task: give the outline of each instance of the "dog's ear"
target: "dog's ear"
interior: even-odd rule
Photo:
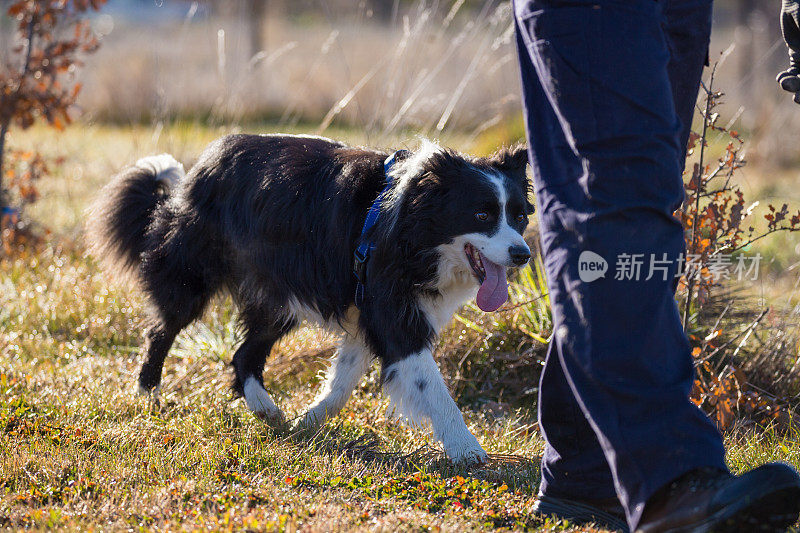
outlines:
[[[496,168],[516,178],[527,179],[526,171],[528,163],[528,156],[527,147],[521,143],[510,147],[503,147],[492,155],[489,159],[490,164]]]
[[[429,154],[422,165],[423,171],[421,175],[422,180],[430,180],[439,185],[447,182],[452,176],[456,176],[468,166],[467,160],[456,152],[446,148],[439,148]]]
[[[530,196],[532,189],[532,185],[527,173],[527,167],[529,163],[527,147],[524,143],[519,143],[510,147],[503,147],[488,158],[489,164],[522,184],[527,195]],[[533,213],[534,207],[527,198],[526,200],[526,206],[529,213]]]

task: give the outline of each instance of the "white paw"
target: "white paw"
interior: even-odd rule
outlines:
[[[465,434],[460,435],[456,438],[446,439],[442,439],[446,455],[455,463],[464,464],[482,464],[487,462],[489,458],[487,453],[483,449],[474,436],[466,429]]]
[[[245,401],[249,409],[259,418],[273,425],[279,425],[284,423],[285,418],[281,410],[273,401],[269,394],[255,378],[250,377],[246,381],[243,389]]]
[[[309,410],[298,422],[298,426],[301,426],[307,429],[316,429],[323,425],[327,419],[327,408],[323,405],[317,405]]]

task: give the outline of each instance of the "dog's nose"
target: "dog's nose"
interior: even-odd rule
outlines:
[[[513,264],[517,266],[521,266],[525,264],[529,261],[530,257],[530,252],[528,248],[524,246],[517,245],[509,247],[509,255],[511,260]]]

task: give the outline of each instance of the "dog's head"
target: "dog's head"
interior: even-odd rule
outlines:
[[[528,199],[530,183],[526,174],[527,152],[524,146],[502,149],[488,158],[471,158],[434,145],[424,145],[421,150],[411,155],[400,170],[407,174],[400,178],[407,180],[399,188],[397,200],[402,203],[402,223],[420,245],[438,251],[437,283],[440,287],[454,281],[469,280],[480,286],[476,299],[478,306],[485,311],[497,310],[508,298],[506,269],[524,266],[530,258],[530,250],[522,236],[533,208]]]

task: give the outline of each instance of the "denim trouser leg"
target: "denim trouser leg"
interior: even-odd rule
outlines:
[[[699,84],[703,68],[708,59],[708,45],[711,32],[712,10],[712,0],[667,0],[664,9],[666,34],[670,55],[668,66],[668,73],[671,84],[675,108],[682,127],[680,134],[681,165],[683,161],[694,114]]]
[[[540,486],[540,493],[583,501],[611,498],[616,496],[613,478],[603,451],[592,429],[583,413],[570,388],[560,363],[556,343],[551,342],[540,382],[539,409],[539,424],[546,440],[541,465],[542,480]]]
[[[556,330],[540,386],[540,423],[547,442],[542,468],[542,492],[588,500],[618,494],[632,527],[638,523],[645,502],[658,488],[692,468],[710,466],[725,468],[723,443],[713,424],[687,399],[695,373],[673,294],[673,279],[684,244],[682,227],[672,214],[683,198],[681,175],[684,146],[708,40],[710,2],[701,0],[516,0],[515,11],[526,122],[544,256]],[[589,251],[607,260],[608,270],[603,278],[581,280],[578,257]],[[639,275],[617,275],[618,260],[626,256],[641,257]],[[665,270],[648,271],[652,259],[667,259]]]

